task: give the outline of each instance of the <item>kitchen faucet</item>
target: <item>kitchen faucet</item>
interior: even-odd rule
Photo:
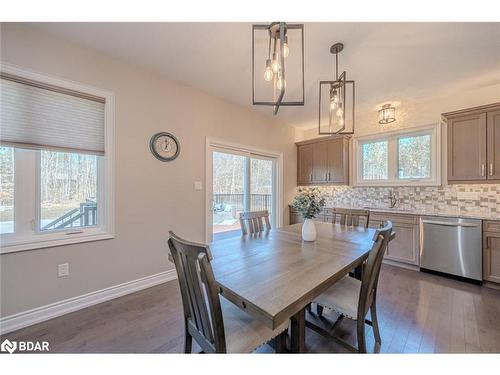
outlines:
[[[389,189],[389,196],[388,194],[389,204],[390,208],[393,208],[398,204],[399,200],[396,196],[394,192],[394,189],[390,188],[392,189]]]

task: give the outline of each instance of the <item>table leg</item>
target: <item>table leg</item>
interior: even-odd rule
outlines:
[[[362,276],[363,268],[363,263],[361,264],[355,268],[354,267],[353,273],[353,277],[359,280],[361,280]]]
[[[291,353],[305,353],[305,307],[291,317]]]

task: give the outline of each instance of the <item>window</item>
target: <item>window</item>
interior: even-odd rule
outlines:
[[[14,231],[14,149],[10,147],[0,147],[0,234],[13,233]]]
[[[425,135],[409,136],[405,136],[398,138],[398,175],[399,179],[423,179],[431,177],[431,134],[423,134]]]
[[[2,245],[1,252],[11,252],[109,238],[113,237],[112,192],[113,141],[112,94],[55,79],[21,71],[8,67],[2,66],[0,85],[1,113],[1,128],[0,167],[1,177],[0,204],[0,233]]]
[[[388,178],[388,141],[376,141],[374,142],[369,142],[362,144],[362,162],[363,180],[379,180]]]
[[[440,185],[439,156],[438,148],[439,142],[439,125],[410,130],[405,130],[373,136],[359,137],[354,140],[355,174],[355,185],[373,186],[388,185]]]
[[[40,172],[41,189],[40,204],[40,214],[39,231],[47,231],[62,228],[84,227],[97,225],[97,187],[100,182],[97,175],[98,161],[99,156],[48,151],[41,151]]]

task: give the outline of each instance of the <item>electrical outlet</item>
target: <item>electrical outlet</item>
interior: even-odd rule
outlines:
[[[58,277],[64,277],[69,275],[69,263],[64,263],[62,264],[58,264]]]

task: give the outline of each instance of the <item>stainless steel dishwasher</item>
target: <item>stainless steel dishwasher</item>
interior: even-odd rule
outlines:
[[[456,276],[476,282],[482,282],[482,220],[442,217],[437,217],[420,217],[420,267],[422,271],[428,271],[440,273]]]

